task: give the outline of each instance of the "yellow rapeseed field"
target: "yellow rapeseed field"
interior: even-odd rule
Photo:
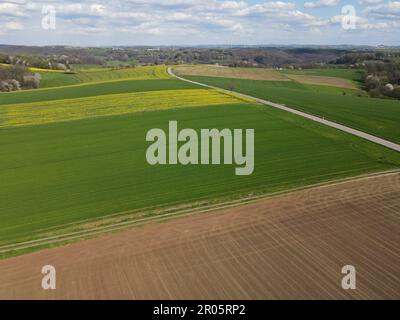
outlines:
[[[49,72],[58,73],[62,73],[66,72],[64,70],[60,70],[48,69],[38,68],[30,67],[29,70],[33,72]],[[14,66],[12,64],[8,64],[0,63],[0,66],[6,67],[10,67]]]
[[[118,115],[137,112],[161,110],[183,107],[192,107],[231,104],[255,102],[231,94],[209,89],[192,89],[190,90],[169,90],[106,95],[92,97],[19,104],[3,105],[0,109],[0,127],[6,127],[35,125],[56,122],[76,120],[80,119],[103,116]]]

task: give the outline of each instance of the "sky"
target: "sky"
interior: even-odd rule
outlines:
[[[0,0],[0,44],[31,45],[113,46],[158,45],[176,45],[180,46],[199,45],[266,45],[270,44],[281,45],[400,45],[400,1],[380,0],[286,0],[279,1],[249,0],[228,1],[220,0],[56,0],[31,1],[27,0]]]

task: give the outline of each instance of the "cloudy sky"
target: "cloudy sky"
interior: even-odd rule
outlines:
[[[187,45],[210,44],[322,44],[400,45],[400,1],[376,0],[286,0],[279,1],[249,0],[230,1],[216,0],[55,0],[0,0],[0,44],[51,45],[59,44],[89,46],[122,45]],[[356,15],[352,21],[347,14],[353,10],[343,12],[343,7],[351,5]],[[55,28],[50,24],[53,11],[55,14]],[[354,28],[349,28],[355,20]]]

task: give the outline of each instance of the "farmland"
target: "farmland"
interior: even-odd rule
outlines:
[[[39,73],[41,76],[40,88],[60,87],[77,84],[86,83],[133,79],[139,80],[158,79],[168,79],[169,76],[166,72],[166,68],[162,66],[154,67],[145,67],[125,68],[83,68],[72,72],[68,72],[61,70],[56,70],[36,68],[28,68],[33,73]],[[1,66],[6,67],[11,65],[5,64],[0,64]]]
[[[268,193],[354,175],[397,168],[400,163],[399,154],[375,145],[276,110],[255,105],[236,104],[196,108],[188,108],[131,114],[41,125],[0,129],[1,157],[0,213],[1,217],[0,238],[1,244],[12,243],[39,237],[58,230],[68,224],[75,224],[85,220],[98,218],[151,206],[163,206],[214,198],[259,192]],[[149,128],[166,128],[170,119],[176,119],[182,126],[197,129],[208,127],[222,128],[251,127],[256,129],[255,173],[247,177],[238,177],[232,174],[232,166],[149,166],[145,160],[146,143],[144,137]]]
[[[198,86],[172,79],[166,80],[122,80],[83,84],[63,87],[29,90],[18,92],[9,92],[0,96],[0,105],[36,102],[80,98],[116,94],[150,91],[188,89],[193,89],[198,88]]]
[[[357,90],[355,83],[351,80],[358,79],[358,74],[351,70],[350,72],[339,71],[329,71],[331,72],[316,69],[312,72],[292,70],[280,70],[260,68],[236,68],[217,66],[200,66],[179,66],[174,69],[179,75],[216,77],[255,80],[284,81],[305,84],[343,88]],[[343,75],[346,77],[341,77]]]
[[[75,84],[106,81],[113,80],[135,79],[139,80],[156,79],[168,79],[169,77],[165,71],[165,67],[159,66],[161,67],[142,67],[118,69],[108,68],[99,68],[81,69],[74,73],[65,73],[50,71],[39,71],[42,77],[41,86],[42,88],[63,86]]]
[[[6,260],[0,261],[0,297],[7,299],[253,299],[399,299],[400,259],[399,241],[400,177],[399,173],[370,177],[298,192],[259,201],[239,207],[208,212],[162,223],[156,223],[87,241]],[[42,275],[38,272],[46,261],[52,261],[57,268],[57,281],[62,284],[55,290],[43,290],[39,285]],[[357,267],[357,290],[345,290],[339,285],[342,277],[340,269],[350,261]]]
[[[219,77],[186,76],[189,79],[227,89],[230,89],[260,98],[284,104],[293,108],[316,115],[322,116],[326,118],[398,143],[400,142],[400,102],[396,100],[378,99],[338,94],[333,91],[317,90],[315,86],[307,86],[300,84],[285,82],[263,81],[223,78]]]
[[[177,320],[229,318],[233,320],[257,319],[272,312],[268,300],[400,300],[400,0],[361,0],[340,2],[336,0],[281,1],[277,0],[120,0],[54,1],[2,0],[0,10],[0,300],[100,301],[100,307],[88,309],[115,317],[125,303],[110,309],[104,301],[128,301],[130,315],[137,319]],[[31,318],[37,304],[41,315],[78,314],[72,307],[53,311],[36,301],[25,308],[11,307],[10,313],[27,312]],[[280,314],[296,310],[279,306],[274,302]],[[374,309],[382,317],[383,307]],[[340,319],[344,311],[335,309]]]
[[[280,73],[288,75],[306,75],[317,76],[334,77],[351,80],[352,81],[358,83],[361,81],[364,71],[360,69],[347,69],[339,68],[331,69],[333,68],[321,69],[314,68],[310,69],[296,70],[287,69],[281,70]]]
[[[215,77],[237,78],[240,79],[265,80],[278,81],[290,81],[288,78],[281,74],[277,71],[272,69],[256,68],[233,68],[221,66],[215,66],[199,65],[193,66],[190,65],[186,66],[179,66],[174,68],[177,74],[188,75],[195,75]]]
[[[55,88],[33,90],[0,95],[0,231],[0,246],[61,234],[85,223],[113,217],[123,217],[129,214],[133,219],[152,214],[163,214],[163,210],[185,204],[241,198],[257,194],[268,194],[373,172],[397,169],[400,165],[399,153],[285,112],[257,104],[237,96],[203,88],[174,79],[143,79],[139,77],[127,80],[112,80]],[[180,128],[193,128],[198,132],[203,128],[255,128],[255,171],[251,176],[239,177],[232,174],[234,165],[204,166],[151,166],[146,162],[145,155],[148,144],[145,140],[146,133],[153,128],[167,129],[169,120],[177,120]],[[240,89],[275,93],[278,98],[294,95],[301,103],[302,93],[317,94],[316,87],[291,81],[255,81],[236,79],[197,78],[205,82],[216,82],[222,86],[232,82]],[[322,98],[331,89],[330,97],[337,96],[335,89],[325,86],[326,90],[319,93]],[[148,75],[161,73],[158,66],[154,72],[146,68]],[[157,213],[150,213],[149,208],[161,208]],[[96,75],[96,79],[106,79],[105,75]]]
[[[162,110],[183,107],[192,107],[231,104],[239,103],[246,100],[242,98],[238,99],[234,95],[222,94],[213,90],[199,89],[193,89],[191,90],[176,90],[150,91],[122,94],[115,94],[111,95],[72,99],[20,104],[3,105],[0,111],[0,127],[25,126],[56,122],[76,120],[87,118],[92,118],[102,116],[118,115],[138,112]],[[247,103],[252,102],[249,99]]]

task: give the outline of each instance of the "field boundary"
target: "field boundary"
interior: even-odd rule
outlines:
[[[174,78],[166,71],[166,77],[152,77],[147,75],[145,76],[136,76],[124,77],[112,79],[105,80],[85,81],[80,80],[80,82],[72,84],[63,85],[59,85],[52,87],[45,87],[34,89],[24,89],[19,91],[3,92],[1,94],[17,94],[23,92],[34,92],[51,90],[55,90],[64,88],[77,87],[107,83],[123,82],[136,80],[140,81],[151,80],[170,80]],[[50,73],[60,73],[64,74],[66,71],[54,70],[49,71],[39,71],[37,72]],[[85,72],[87,73],[93,73],[101,71],[96,71],[92,72]],[[112,71],[111,67],[110,69],[104,71]],[[134,67],[129,69],[135,69]],[[120,69],[123,70],[125,69]]]
[[[84,86],[97,85],[107,83],[125,82],[128,81],[150,81],[169,80],[173,79],[171,77],[167,78],[149,78],[130,77],[126,78],[121,78],[109,80],[96,81],[88,82],[82,82],[68,85],[51,87],[47,87],[35,89],[25,89],[20,91],[2,92],[2,94],[15,94],[27,92],[36,92],[53,90],[57,90],[65,88],[83,87]]]
[[[143,218],[133,218],[131,221],[127,216],[128,221],[121,221],[91,228],[79,231],[64,233],[39,239],[32,240],[0,246],[0,260],[7,258],[13,254],[18,255],[21,250],[34,251],[34,248],[45,249],[54,246],[59,246],[69,244],[76,241],[91,239],[99,236],[103,236],[126,230],[133,227],[139,227],[146,224],[164,222],[172,219],[200,214],[205,214],[211,211],[219,211],[224,209],[233,208],[263,200],[270,199],[306,190],[323,188],[343,184],[352,181],[358,181],[370,179],[379,176],[385,176],[396,175],[400,173],[400,169],[370,173],[353,177],[341,178],[309,185],[292,188],[276,192],[266,193],[228,200],[225,196],[219,199],[214,199],[215,203],[209,204],[205,204],[188,203],[182,208],[178,205],[175,207],[160,207],[158,212],[166,212]],[[88,221],[84,221],[75,225],[78,227],[90,222],[96,222],[107,219],[113,216],[117,216],[115,219],[124,217],[123,213],[115,213],[104,217]],[[146,212],[146,208],[135,210],[135,212]]]
[[[302,117],[325,125],[342,131],[364,139],[380,145],[393,150],[400,152],[400,145],[385,139],[367,133],[326,119],[322,117],[317,116],[288,107],[282,104],[275,103],[270,101],[258,98],[245,94],[236,91],[232,91],[214,86],[209,85],[205,84],[195,81],[189,80],[174,74],[170,66],[167,70],[169,74],[177,79],[187,82],[205,87],[230,93],[234,93],[243,97],[251,99],[262,104],[270,106]]]
[[[178,75],[187,76],[203,76],[221,78],[241,79],[246,80],[280,82],[292,82],[305,85],[329,86],[342,89],[354,90],[360,90],[359,86],[352,80],[346,78],[335,76],[314,74],[292,73],[283,72],[279,70],[271,68],[256,68],[236,67],[232,67],[209,65],[195,64],[193,65],[179,65],[173,68]],[[223,70],[222,73],[216,70]]]

